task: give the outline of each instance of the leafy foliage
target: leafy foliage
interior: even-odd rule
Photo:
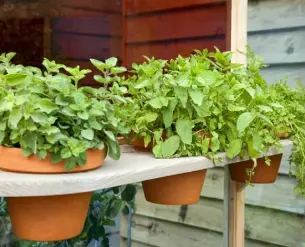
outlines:
[[[64,241],[54,242],[36,242],[17,239],[15,247],[87,247],[92,240],[101,240],[101,247],[109,247],[109,234],[105,228],[106,226],[114,227],[116,224],[115,219],[118,214],[124,212],[128,212],[135,209],[134,197],[136,193],[136,186],[131,184],[126,186],[116,187],[111,189],[107,189],[99,192],[95,192],[92,198],[88,212],[84,228],[80,235],[72,239]],[[6,205],[5,202],[0,203],[0,216],[8,216]]]
[[[5,146],[22,148],[24,156],[36,155],[43,160],[47,154],[51,152],[52,162],[56,163],[66,159],[66,169],[70,170],[79,165],[84,165],[86,160],[86,149],[106,149],[113,159],[118,159],[120,155],[119,146],[116,139],[117,134],[128,132],[124,124],[116,114],[116,111],[111,101],[119,96],[109,92],[105,88],[78,87],[79,81],[92,71],[86,69],[82,70],[78,67],[72,68],[44,59],[43,64],[44,70],[34,67],[25,67],[21,65],[15,65],[11,63],[14,53],[0,55],[0,144]],[[112,58],[105,62],[110,69],[116,73],[123,72],[124,68],[116,67],[116,60]],[[106,81],[115,80],[108,73],[97,79]]]
[[[264,66],[261,59],[255,56],[250,49],[247,54],[249,63],[247,67],[231,62],[231,52],[220,52],[217,48],[215,52],[201,51],[196,50],[194,54],[187,57],[178,57],[169,61],[145,57],[147,61],[141,64],[133,64],[131,75],[124,82],[132,102],[129,106],[127,124],[135,135],[134,138],[144,137],[145,143],[154,142],[153,154],[159,158],[167,158],[171,157],[205,155],[212,157],[216,152],[223,151],[231,158],[247,154],[254,160],[262,153],[266,152],[271,146],[280,147],[279,138],[276,134],[276,127],[269,118],[269,114],[280,107],[280,101],[272,100],[269,87],[260,74],[260,69]]]

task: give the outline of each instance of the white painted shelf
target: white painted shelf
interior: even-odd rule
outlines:
[[[30,174],[16,173],[0,171],[0,196],[8,197],[49,195],[70,194],[97,190],[156,178],[204,169],[207,169],[215,167],[212,161],[205,157],[190,157],[170,159],[155,159],[151,154],[147,153],[137,152],[128,146],[122,147],[122,154],[120,160],[116,161],[106,158],[104,166],[92,171],[80,173],[47,175],[41,174]],[[222,166],[239,161],[239,159],[230,160],[226,158],[224,152],[217,155],[223,159],[215,165]],[[286,152],[291,149],[293,143],[289,140],[283,140],[282,143]],[[280,153],[273,148],[268,154],[275,154]]]

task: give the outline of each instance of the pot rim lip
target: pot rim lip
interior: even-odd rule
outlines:
[[[0,144],[0,149],[8,149],[22,151],[22,148],[18,147],[14,147],[6,146]],[[93,151],[101,151],[99,152],[105,151],[105,148],[101,149],[94,148],[90,148],[88,149],[84,152]],[[48,154],[51,152],[47,152]]]

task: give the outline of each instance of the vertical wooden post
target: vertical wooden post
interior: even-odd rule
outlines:
[[[224,247],[244,247],[245,210],[245,191],[244,193],[245,184],[232,181],[229,172],[228,167],[225,167],[224,197]],[[227,49],[233,51],[232,62],[246,64],[247,62],[245,55],[236,52],[238,51],[246,52],[247,38],[247,22],[248,0],[227,0],[227,29],[226,31]]]

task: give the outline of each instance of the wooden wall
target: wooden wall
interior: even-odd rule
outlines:
[[[222,246],[223,202],[223,189],[224,173],[222,167],[208,170],[201,198],[198,204],[189,206],[164,206],[146,203],[141,187],[136,198],[137,210],[132,223],[132,247],[218,247]],[[293,86],[296,79],[302,79],[305,83],[305,0],[275,0],[253,1],[249,0],[249,11],[248,42],[257,54],[263,57],[271,65],[263,70],[263,74],[268,82],[272,83],[287,73],[292,73],[290,82]],[[294,177],[289,177],[288,151],[286,151],[276,183],[269,185],[258,185],[246,188],[246,247],[302,247],[305,242],[305,200],[294,195],[293,191],[296,181]],[[123,217],[121,223],[122,247],[126,247],[126,239],[127,225],[126,218]]]
[[[175,57],[179,54],[182,55],[187,55],[195,49],[202,49],[207,48],[211,49],[215,46],[224,51],[225,47],[226,6],[225,0],[192,0],[186,1],[178,0],[158,0],[154,1],[148,0],[126,0],[124,9],[125,25],[124,55],[125,59],[124,64],[128,66],[133,62],[140,62],[144,60],[143,55],[150,57],[154,56],[155,58],[168,59]]]

